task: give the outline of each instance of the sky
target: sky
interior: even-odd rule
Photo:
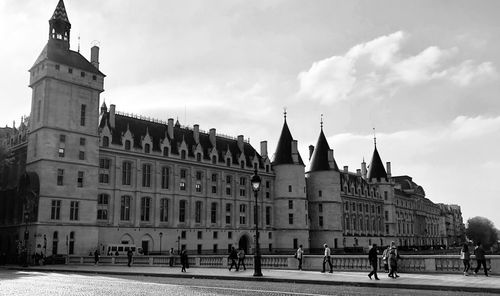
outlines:
[[[339,167],[348,166],[354,173],[363,160],[371,161],[374,133],[377,139],[377,148],[384,163],[390,161],[393,175],[408,175],[425,190],[427,198],[436,203],[459,204],[465,220],[477,216],[487,217],[500,229],[500,191],[498,171],[500,164],[500,20],[500,1],[421,0],[417,1],[384,0],[370,1],[218,0],[210,1],[64,0],[71,25],[71,50],[78,50],[89,59],[91,45],[98,44],[100,48],[100,70],[107,75],[101,99],[108,105],[115,104],[118,111],[138,114],[164,120],[175,118],[183,125],[199,124],[202,131],[216,128],[217,132],[233,136],[244,135],[258,151],[260,141],[267,141],[270,155],[274,153],[283,123],[283,112],[286,107],[288,124],[305,162],[309,159],[308,146],[316,144],[322,117],[324,131]],[[18,124],[22,115],[29,115],[31,100],[28,71],[48,40],[48,22],[59,0],[1,0],[0,5],[0,66],[0,126]]]

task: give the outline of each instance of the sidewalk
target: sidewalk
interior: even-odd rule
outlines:
[[[133,267],[110,265],[47,265],[24,268],[16,266],[7,266],[6,269],[52,272],[105,274],[112,275],[140,275],[164,277],[191,278],[199,278],[225,280],[264,281],[332,285],[340,285],[368,287],[431,290],[459,291],[470,292],[495,293],[500,294],[500,277],[496,276],[485,277],[483,272],[477,276],[471,275],[466,277],[461,274],[412,274],[402,273],[398,279],[390,279],[385,272],[379,273],[379,281],[369,279],[366,272],[350,272],[334,271],[333,274],[316,271],[307,271],[262,269],[263,277],[253,277],[253,269],[237,272],[219,268],[191,268],[185,273],[180,273],[180,267],[165,267],[131,266]]]

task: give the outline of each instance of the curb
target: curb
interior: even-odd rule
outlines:
[[[330,281],[320,280],[296,279],[292,279],[272,277],[239,277],[220,275],[196,275],[185,273],[149,273],[96,270],[76,270],[66,269],[34,268],[12,267],[7,267],[8,270],[28,271],[47,272],[61,272],[81,274],[101,274],[106,275],[163,277],[175,278],[204,279],[241,281],[264,282],[290,283],[301,284],[325,285],[338,286],[350,286],[361,287],[384,288],[401,289],[422,290],[446,291],[461,292],[484,293],[491,293],[500,294],[500,288],[492,288],[460,286],[441,286],[422,284],[405,284],[378,282],[361,282],[339,281],[334,280]]]

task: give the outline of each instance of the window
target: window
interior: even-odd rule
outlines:
[[[82,71],[80,74],[81,74],[81,77],[85,77],[86,73]]]
[[[108,171],[110,167],[110,159],[104,158],[100,158],[99,161],[99,169],[100,167],[99,176],[99,183],[109,183],[109,171]]]
[[[226,158],[226,166],[229,167],[231,166],[231,159],[230,158]]]
[[[142,197],[141,200],[141,221],[150,221],[150,216],[151,198],[149,197]]]
[[[318,196],[321,197],[322,197],[322,192],[320,189],[318,192]]]
[[[60,65],[58,64],[56,64],[55,67],[56,70],[60,70]]]
[[[202,231],[198,231],[197,234],[197,239],[202,239]]]
[[[59,200],[52,200],[51,203],[51,219],[54,220],[60,220],[60,213],[61,201]]]
[[[196,174],[196,180],[200,181],[201,179],[202,181],[202,172],[201,171],[197,171]]]
[[[226,204],[226,224],[231,224],[231,204]]]
[[[229,231],[228,234],[228,239],[232,239],[232,231]]]
[[[211,206],[211,223],[216,223],[217,221],[217,203],[212,203]]]
[[[213,246],[213,253],[217,253],[218,251],[218,246],[219,245],[215,244]]]
[[[322,203],[319,203],[318,206],[318,212],[321,212],[319,213],[323,212],[323,207]]]
[[[289,185],[288,187],[288,191],[291,192],[292,192],[292,185]]]
[[[86,105],[84,104],[81,105],[80,124],[81,126],[85,126],[85,122],[86,110]]]
[[[57,172],[57,184],[58,186],[62,186],[63,185],[64,171],[63,169],[58,169]]]
[[[103,147],[108,147],[109,145],[109,137],[107,136],[103,136]]]
[[[61,134],[60,137],[60,143],[65,143],[66,137],[65,135]]]
[[[125,221],[131,220],[130,219],[130,205],[131,197],[129,196],[122,196],[121,199],[120,216],[120,220]]]
[[[186,231],[182,231],[181,234],[181,239],[186,239]]]
[[[53,255],[57,254],[58,250],[58,233],[56,230],[53,234],[52,252]]]
[[[243,170],[245,166],[245,162],[243,161],[240,162],[240,166]]]
[[[217,173],[216,175],[215,173],[211,175],[211,181],[213,182],[217,182]]]
[[[142,171],[142,186],[145,187],[151,187],[151,164],[143,164]]]
[[[169,187],[169,168],[167,167],[162,167],[161,187],[163,189],[168,189]]]
[[[230,187],[226,187],[226,195],[231,195],[231,188]]]
[[[288,221],[289,219],[289,224],[292,225],[293,223],[293,213],[289,213],[288,218],[289,218]]]
[[[169,148],[168,147],[164,147],[163,150],[163,156],[167,157],[168,155],[169,157]]]
[[[229,175],[227,175],[226,178],[226,183],[229,184],[232,182],[232,177]]]
[[[201,223],[201,218],[202,206],[202,202],[200,201],[196,201],[195,206],[195,223]]]
[[[70,204],[70,220],[78,220],[79,206],[79,202],[77,201],[71,201]]]
[[[169,200],[166,198],[162,198],[160,201],[160,222],[167,222],[168,220],[168,216]]]
[[[97,76],[96,75],[92,75],[92,80],[95,81],[97,80]]]
[[[270,192],[265,192],[265,194],[266,198],[270,198]]]
[[[196,160],[199,162],[201,162],[201,155],[202,157],[201,153],[197,153],[196,156]]]
[[[130,140],[126,140],[125,143],[125,150],[130,150],[131,148],[131,142]]]
[[[77,187],[83,187],[84,172],[82,171],[78,171],[77,176]]]
[[[72,68],[68,68],[68,73],[72,74],[73,70]]]
[[[186,169],[181,169],[180,172],[180,177],[184,179],[186,178]]]
[[[61,147],[58,149],[58,156],[62,158],[63,157],[65,156],[65,148]]]
[[[265,184],[266,184],[266,188],[270,188],[270,181],[266,181]]]
[[[240,210],[240,224],[246,224],[246,205],[242,204],[239,206]]]
[[[387,200],[388,200],[388,192],[386,191],[384,191],[384,199]]]
[[[98,200],[97,205],[98,203],[97,215],[97,219],[100,220],[107,220],[108,216],[107,210],[107,206],[109,202],[109,196],[106,194],[99,194],[98,196]]]
[[[37,120],[40,121],[41,106],[41,102],[40,99],[37,103]]]
[[[69,248],[68,252],[70,255],[74,254],[75,235],[75,233],[74,232],[70,232],[69,241]]]
[[[244,177],[240,177],[240,182],[239,180],[240,184],[241,185],[245,185],[246,183],[246,178]]]
[[[85,152],[83,151],[79,151],[79,160],[85,160]]]
[[[217,188],[214,184],[211,188],[212,188],[212,193],[215,193],[213,194],[217,193]]]
[[[185,222],[186,208],[186,202],[185,200],[181,200],[179,203],[179,222]]]
[[[246,190],[244,189],[240,189],[240,196],[242,197],[246,196]]]
[[[145,144],[144,151],[146,153],[150,153],[150,144]]]
[[[186,159],[186,152],[187,151],[183,150],[181,152],[181,159]]]
[[[288,203],[288,207],[289,209],[293,209],[293,200],[289,200]]]
[[[122,185],[131,185],[131,177],[132,163],[128,161],[124,161],[122,164]]]
[[[202,191],[201,188],[202,190],[201,184],[197,183],[196,185],[195,183],[195,191],[197,192],[201,192]]]
[[[385,211],[385,215],[384,213],[385,217],[385,220],[388,221],[389,219],[388,215],[388,211]]]
[[[214,156],[212,156],[212,164],[216,164],[217,162],[217,158],[214,154]]]
[[[218,239],[218,231],[214,231],[213,234],[213,239]]]
[[[266,207],[265,220],[266,225],[270,225],[271,223],[271,207]]]
[[[180,182],[179,185],[179,189],[183,191],[187,190],[186,189],[186,183],[184,182]]]

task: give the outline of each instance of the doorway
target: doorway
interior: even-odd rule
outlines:
[[[142,241],[142,248],[144,255],[148,255],[149,253],[149,241]]]
[[[240,249],[244,250],[245,253],[248,254],[248,248],[249,240],[247,235],[242,235],[240,239],[239,240],[238,245],[238,249]]]

